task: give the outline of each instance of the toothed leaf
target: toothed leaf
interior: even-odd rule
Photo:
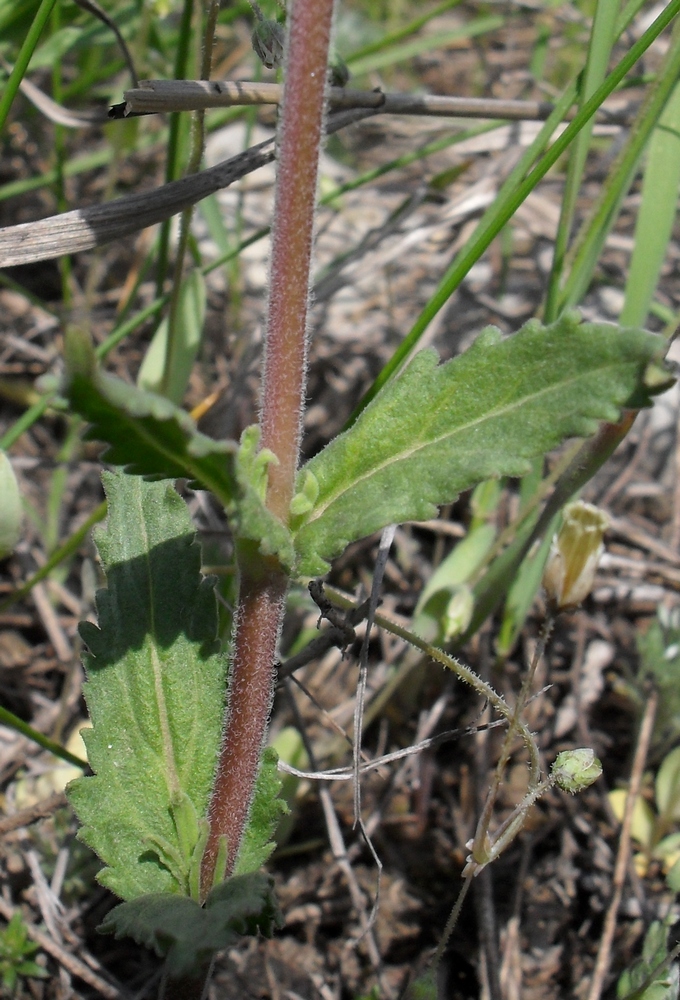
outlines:
[[[259,933],[269,937],[282,922],[274,897],[272,878],[261,874],[250,874],[228,879],[209,894],[204,909],[191,899],[158,893],[124,903],[111,910],[98,930],[113,934],[118,938],[129,936],[167,960],[167,972],[173,979],[197,974],[216,952],[235,944],[240,936]]]
[[[278,756],[273,749],[267,748],[264,752],[262,762],[256,783],[254,797],[235,867],[235,874],[242,875],[258,870],[267,860],[276,846],[273,837],[281,818],[289,811],[285,801],[280,796],[282,782],[277,769]]]
[[[307,463],[300,471],[298,493],[314,475],[319,488],[312,509],[292,518],[301,575],[321,575],[329,569],[329,561],[351,542],[395,523],[436,517],[438,505],[454,500],[459,492],[482,480],[502,475],[521,476],[528,471],[531,459],[550,450],[566,438],[591,436],[600,421],[617,421],[622,407],[648,406],[650,394],[669,382],[650,385],[646,379],[647,365],[663,356],[665,340],[642,330],[581,322],[572,312],[547,328],[532,320],[515,335],[502,340],[500,331],[488,327],[466,353],[442,365],[432,350],[419,353],[402,375],[387,385],[352,426]]]
[[[216,605],[212,582],[200,575],[200,552],[186,506],[169,482],[150,483],[130,475],[105,473],[103,479],[109,503],[108,521],[96,539],[109,586],[97,594],[98,627],[85,621],[79,629],[88,649],[84,659],[87,675],[85,695],[94,729],[82,731],[94,776],[80,778],[68,786],[68,795],[83,825],[79,835],[106,864],[98,879],[124,900],[154,892],[188,893],[191,841],[200,828],[185,817],[206,815],[222,727],[227,658],[218,651]]]

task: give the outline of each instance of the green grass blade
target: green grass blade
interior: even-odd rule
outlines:
[[[544,317],[545,321],[550,322],[556,318],[556,309],[563,263],[573,223],[574,213],[583,178],[583,172],[591,140],[594,122],[591,118],[577,136],[571,148],[555,246]],[[613,45],[618,4],[615,0],[598,0],[592,28],[587,60],[579,95],[580,107],[589,98],[605,79]]]
[[[349,59],[357,61],[383,50],[413,35],[435,17],[459,5],[463,0],[445,0],[434,9],[416,18],[402,28],[376,41],[364,46],[350,55]]]
[[[645,321],[659,277],[677,213],[678,190],[680,185],[680,84],[676,84],[672,94],[651,137],[642,190],[642,199],[636,223],[634,247],[626,287],[625,302],[620,319],[622,323],[638,325]]]
[[[55,549],[44,565],[28,580],[8,597],[0,603],[0,612],[2,612],[29,594],[35,585],[47,577],[56,566],[75,553],[84,539],[95,524],[103,520],[106,515],[106,502],[99,504],[86,520],[59,548]]]
[[[628,0],[628,2],[620,13],[616,26],[615,33],[619,38],[630,25],[647,0]]]
[[[630,130],[629,137],[611,169],[590,215],[583,225],[570,251],[568,262],[571,266],[560,300],[558,312],[569,308],[580,302],[588,286],[605,241],[616,219],[620,206],[632,183],[642,154],[651,134],[659,119],[680,75],[680,28],[676,22],[662,69],[650,85],[643,103]],[[664,11],[665,16],[674,6],[673,2]]]
[[[573,84],[558,101],[553,112],[507,179],[494,203],[484,214],[467,244],[454,259],[431,298],[422,311],[412,328],[353,412],[347,424],[351,424],[385,384],[400,370],[432,320],[453,294],[474,263],[478,260],[515,211],[515,205],[508,211],[508,204],[515,195],[522,178],[548,142],[556,126],[574,100],[576,89]]]
[[[431,321],[448,300],[472,266],[480,257],[517,209],[568,147],[578,133],[608,96],[614,91],[652,43],[680,12],[680,0],[672,0],[619,62],[610,75],[596,91],[525,179],[516,185],[517,167],[512,173],[491,209],[485,214],[467,246],[455,259],[447,271],[434,294],[416,321],[412,329],[353,412],[347,424],[351,424],[384,384],[401,368]],[[540,140],[545,143],[544,134],[548,128],[553,129],[573,100],[574,88],[570,86],[557,104],[553,113],[521,161],[525,170],[529,152],[535,156]],[[514,190],[509,190],[509,183],[512,178]]]
[[[3,707],[0,707],[0,722],[24,736],[62,760],[84,770],[88,767],[87,761],[82,760],[54,741],[29,725],[13,713]]]
[[[195,269],[183,280],[178,299],[178,313],[171,346],[169,342],[170,317],[165,317],[156,331],[139,370],[137,383],[141,388],[164,395],[174,403],[180,405],[185,394],[194,362],[200,346],[206,309],[207,295],[205,281],[199,270]]]
[[[0,97],[0,132],[3,128],[8,114],[42,32],[50,16],[56,0],[41,0],[40,6],[34,17],[30,28],[18,55],[4,91]]]
[[[444,48],[462,39],[475,37],[496,30],[504,25],[505,18],[495,15],[488,15],[476,19],[449,31],[429,34],[362,58],[350,58],[347,63],[353,77],[359,77],[365,74],[388,67],[400,62],[404,62],[431,50]]]

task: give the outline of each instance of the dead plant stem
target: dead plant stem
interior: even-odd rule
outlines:
[[[619,845],[614,869],[612,897],[606,915],[589,993],[588,1000],[599,1000],[608,970],[617,917],[622,896],[629,856],[631,828],[634,809],[640,792],[642,777],[651,739],[658,701],[658,694],[653,690],[647,701],[641,724],[631,772],[631,776],[619,841]]]

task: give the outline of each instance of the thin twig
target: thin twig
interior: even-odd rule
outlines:
[[[429,657],[448,669],[470,686],[485,699],[507,720],[513,719],[513,710],[492,686],[482,680],[470,667],[424,640],[417,635],[388,618],[384,614],[376,613],[375,620],[377,625],[402,639],[423,652]],[[534,738],[526,725],[519,720],[517,724],[517,730],[526,744],[530,759],[531,774],[539,773],[540,768],[538,749]],[[339,606],[350,609],[356,607],[356,602],[350,597],[337,589],[326,586],[327,592]]]
[[[361,759],[362,729],[368,666],[368,654],[371,630],[379,602],[384,573],[397,525],[392,524],[383,529],[373,575],[366,629],[361,649],[354,718],[354,740],[353,763],[355,775],[354,794],[354,819],[355,825],[361,822],[361,797],[359,776]]]
[[[128,47],[114,19],[110,17],[106,11],[94,0],[73,0],[77,5],[100,20],[112,31],[116,38],[126,63],[129,72],[135,86],[138,86],[138,80],[132,57]]]
[[[30,825],[45,817],[50,816],[58,809],[68,805],[68,801],[64,792],[56,792],[48,797],[36,803],[0,820],[0,838],[13,831]]]
[[[319,794],[331,850],[335,861],[347,880],[353,905],[359,918],[362,929],[361,938],[365,938],[370,961],[379,978],[382,964],[380,954],[372,927],[375,917],[375,906],[371,916],[367,915],[364,895],[357,881],[347,850],[329,789],[324,785],[320,785]],[[316,768],[316,757],[291,688],[291,681],[286,681],[285,688],[295,719],[297,728],[300,734],[311,765]]]
[[[609,967],[611,949],[616,927],[616,922],[624,886],[630,848],[631,827],[635,805],[639,796],[642,778],[651,739],[658,700],[658,693],[653,690],[647,701],[640,728],[632,769],[613,877],[613,892],[606,916],[589,993],[588,1000],[599,1000]]]
[[[506,725],[506,721],[503,719],[479,726],[471,726],[443,732],[434,737],[424,739],[410,746],[362,763],[359,772],[364,773],[381,768],[389,764],[418,754],[424,751],[433,749],[447,742],[469,735],[473,735],[484,729],[491,729]],[[335,768],[314,772],[300,770],[279,759],[278,770],[302,778],[321,781],[344,781],[353,780],[355,776],[353,768]]]
[[[498,941],[498,929],[494,901],[493,878],[491,868],[487,865],[475,882],[473,898],[477,920],[480,943],[485,960],[487,987],[490,1000],[501,1000],[499,948]],[[489,754],[488,730],[484,729],[477,734],[475,753],[475,787],[477,803],[477,810],[480,814],[484,806],[486,788],[488,784]],[[480,672],[483,679],[488,680],[489,674],[489,631],[482,633],[480,647]],[[485,708],[485,716],[489,715],[488,704]]]
[[[329,102],[332,109],[371,108],[382,114],[502,119],[507,120],[546,120],[555,109],[551,102],[459,97],[431,94],[387,93],[380,90],[366,91],[332,87],[329,92]],[[120,113],[117,105],[113,116],[182,111],[229,106],[276,105],[281,101],[282,88],[279,84],[237,81],[143,80],[138,87],[125,91],[125,105]],[[615,108],[610,110],[604,105],[600,110],[596,120],[603,123],[624,124],[631,118],[628,109]]]

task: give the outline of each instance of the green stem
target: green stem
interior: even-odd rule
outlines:
[[[66,762],[84,770],[89,766],[87,761],[82,760],[54,741],[26,723],[7,709],[0,707],[0,722],[21,734]]]
[[[511,723],[514,715],[513,710],[493,688],[469,667],[437,647],[432,645],[414,633],[397,624],[379,613],[376,613],[374,619],[376,625],[401,638],[452,672],[471,687],[501,715]],[[530,730],[519,720],[515,720],[515,726],[525,743],[529,752],[532,775],[538,773],[540,766],[538,749]],[[344,609],[355,609],[358,605],[339,591],[325,584],[325,592],[330,599]]]

